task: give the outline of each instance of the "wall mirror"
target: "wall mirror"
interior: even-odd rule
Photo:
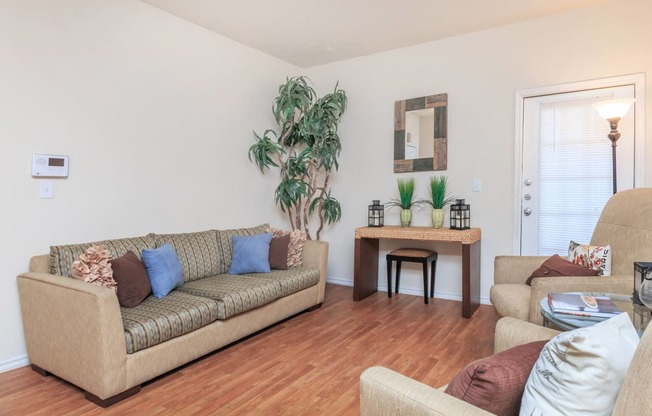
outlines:
[[[444,93],[398,101],[395,102],[394,143],[394,173],[439,170],[447,170],[447,94]]]

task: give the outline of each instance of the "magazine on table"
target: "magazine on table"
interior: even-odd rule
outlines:
[[[559,313],[573,315],[581,317],[602,318],[609,318],[618,315],[622,312],[611,299],[605,296],[593,296],[577,293],[550,293],[548,296],[548,303],[551,309],[555,313]]]

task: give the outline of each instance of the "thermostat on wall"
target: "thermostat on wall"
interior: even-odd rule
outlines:
[[[33,154],[32,169],[32,176],[39,177],[67,177],[69,170],[69,157],[65,155],[37,154]]]

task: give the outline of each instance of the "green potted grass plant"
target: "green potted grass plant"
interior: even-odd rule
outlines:
[[[433,208],[432,215],[432,220],[433,228],[441,228],[444,222],[444,207],[452,202],[455,198],[447,194],[447,177],[443,175],[441,176],[431,176],[429,183],[429,192],[430,198],[422,201],[421,202],[432,207]]]
[[[390,208],[395,206],[401,208],[400,218],[402,227],[410,227],[412,216],[411,208],[419,204],[419,202],[414,200],[415,178],[408,178],[406,179],[398,179],[397,183],[399,194],[399,198],[392,198],[387,204]]]

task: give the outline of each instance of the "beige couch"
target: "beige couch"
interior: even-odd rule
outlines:
[[[490,299],[499,314],[539,324],[543,323],[540,308],[540,300],[550,293],[578,291],[629,294],[633,293],[633,261],[652,261],[652,188],[642,188],[619,192],[611,197],[605,206],[595,227],[591,240],[592,245],[611,245],[612,257],[612,272],[610,277],[550,277],[533,279],[531,288],[525,284],[526,279],[546,260],[547,256],[496,256],[494,264],[494,285],[490,291]]]
[[[112,290],[74,279],[50,274],[50,255],[34,256],[30,262],[30,271],[17,277],[27,351],[32,368],[44,375],[52,373],[85,390],[87,399],[105,407],[138,392],[142,383],[300,312],[319,308],[324,298],[328,248],[327,242],[307,241],[303,250],[303,269],[316,269],[319,276],[317,284],[222,320],[216,320],[191,332],[128,354],[123,314],[130,312],[120,307],[116,294]],[[144,303],[158,301],[151,296]],[[279,276],[284,272],[273,271]]]
[[[364,416],[397,416],[401,415],[420,416],[432,415],[469,416],[479,416],[492,414],[442,392],[443,388],[438,390],[383,367],[372,367],[362,372],[360,387],[360,414]],[[613,414],[615,416],[652,416],[652,397],[650,391],[649,375],[652,374],[652,333],[648,330],[643,336],[631,363],[623,385],[620,391]],[[512,347],[530,342],[549,339],[555,335],[557,331],[508,317],[500,319],[497,325],[493,352],[497,353]]]

